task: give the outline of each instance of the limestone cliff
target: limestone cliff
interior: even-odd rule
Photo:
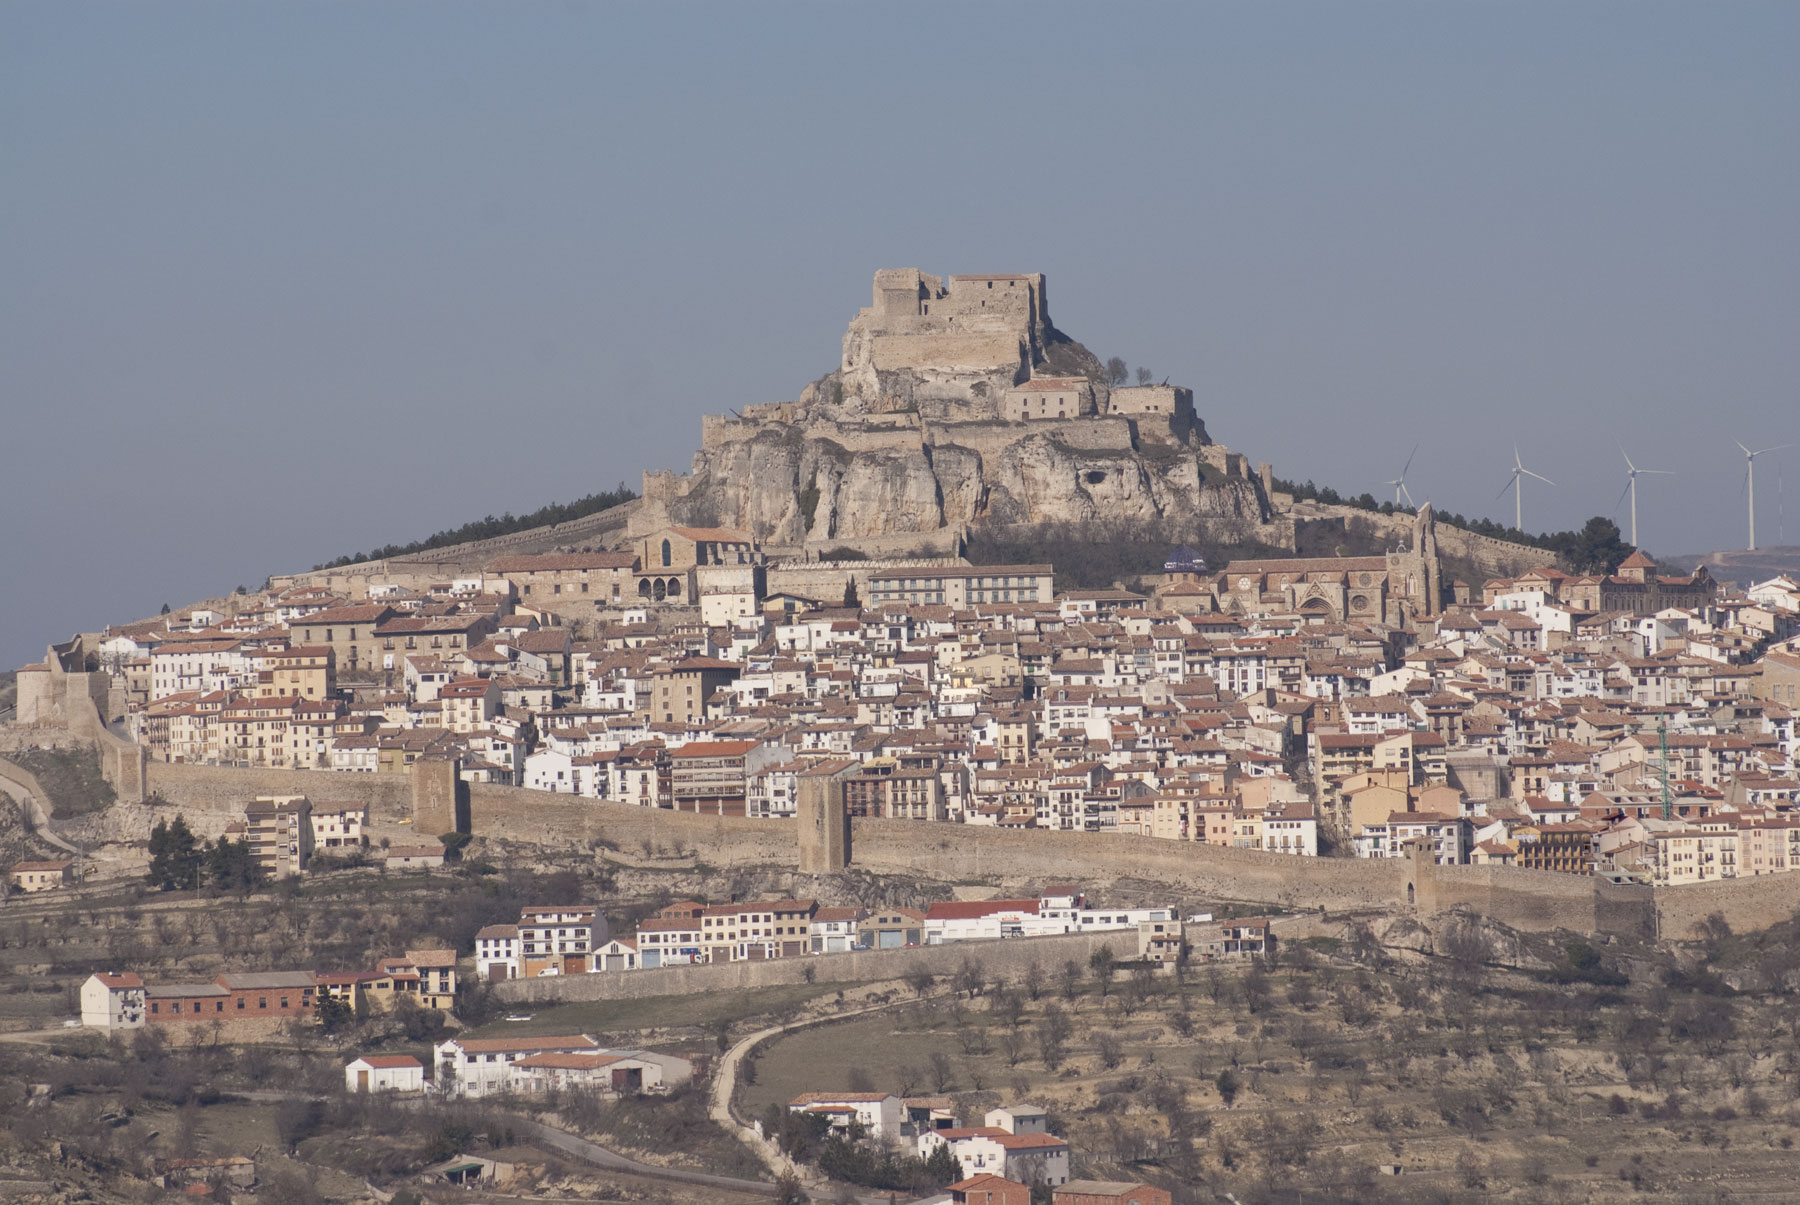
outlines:
[[[1223,520],[1234,529],[1247,529],[1264,522],[1263,502],[1256,482],[1241,473],[1233,477],[1205,462],[1199,451],[1180,447],[1078,446],[1062,431],[962,432],[968,443],[926,441],[941,432],[923,430],[908,438],[898,431],[846,442],[800,424],[770,424],[750,437],[698,452],[688,478],[647,482],[646,496],[664,504],[668,521],[690,525],[725,526],[747,531],[762,543],[786,545],[955,530],[981,524],[1087,523],[1098,519],[1183,522],[1198,518]]]

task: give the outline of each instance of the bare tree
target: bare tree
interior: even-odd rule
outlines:
[[[1089,965],[1103,998],[1109,995],[1110,985],[1117,969],[1114,955],[1110,945],[1103,945],[1090,956]]]
[[[1000,1015],[1011,1028],[1016,1028],[1021,1024],[1025,1011],[1025,1002],[1018,991],[1010,988],[1000,988],[990,998],[990,1010]]]
[[[1021,1034],[1015,1030],[1009,1030],[1002,1033],[999,1038],[1000,1049],[1009,1066],[1016,1067],[1023,1057],[1025,1050],[1025,1040]]]
[[[1073,1002],[1079,993],[1082,976],[1082,968],[1074,959],[1068,959],[1063,963],[1060,974],[1061,992],[1066,1001]]]
[[[934,1050],[929,1057],[931,1072],[931,1078],[935,1091],[941,1093],[946,1091],[954,1084],[954,1063],[947,1053],[941,1050]]]
[[[915,1064],[902,1064],[895,1069],[895,1080],[897,1095],[904,1097],[914,1095],[925,1076]]]
[[[1144,366],[1140,365],[1136,370],[1135,376],[1138,386],[1146,386],[1150,384],[1154,378],[1151,370]]]
[[[1026,993],[1032,1001],[1039,1000],[1044,984],[1044,973],[1039,963],[1034,959],[1027,967],[1023,981]]]
[[[1115,356],[1108,359],[1105,366],[1107,385],[1115,387],[1126,385],[1129,378],[1128,364],[1120,357]]]
[[[1117,1033],[1109,1028],[1095,1032],[1095,1048],[1102,1066],[1108,1070],[1116,1069],[1122,1061],[1122,1043]]]
[[[957,1029],[956,1034],[962,1053],[966,1056],[987,1053],[989,1046],[986,1030],[981,1026],[963,1025]]]
[[[1040,1055],[1048,1070],[1055,1071],[1063,1060],[1065,1046],[1071,1030],[1071,1024],[1066,1014],[1053,1003],[1046,1007],[1036,1031]]]
[[[1155,989],[1154,974],[1149,963],[1140,963],[1134,966],[1123,993],[1126,1014],[1130,1015],[1147,1002]]]

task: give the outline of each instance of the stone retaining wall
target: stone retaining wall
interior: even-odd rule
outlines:
[[[660,968],[648,970],[505,981],[494,986],[497,997],[508,1002],[561,1002],[643,998],[731,991],[805,982],[809,969],[817,983],[863,983],[902,979],[922,970],[940,978],[952,976],[967,961],[979,967],[987,978],[1021,979],[1034,961],[1048,977],[1068,959],[1086,968],[1092,953],[1107,945],[1119,960],[1135,959],[1138,941],[1134,930],[1110,933],[964,942],[897,949],[857,951],[811,957]]]

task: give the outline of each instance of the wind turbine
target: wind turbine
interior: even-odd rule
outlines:
[[[1408,506],[1416,509],[1416,505],[1405,485],[1405,477],[1420,445],[1416,443],[1406,462],[1399,477],[1385,484],[1395,487],[1394,505],[1398,508],[1403,494]]]
[[[1518,448],[1515,442],[1515,462],[1509,482],[1496,497],[1503,497],[1509,488],[1515,495],[1515,530],[1523,532],[1522,515],[1522,477],[1528,476],[1538,479],[1548,485],[1554,486],[1554,482],[1523,467]]]
[[[1786,449],[1794,445],[1778,445],[1753,451],[1739,441],[1735,441],[1746,456],[1746,487],[1748,498],[1749,540],[1747,549],[1753,552],[1756,548],[1754,468],[1755,457],[1771,452]]]
[[[1621,447],[1621,453],[1628,466],[1628,483],[1626,490],[1630,496],[1631,543],[1634,548],[1638,547],[1636,478],[1641,474],[1675,475],[1672,470],[1638,469]],[[1620,500],[1624,501],[1624,491]]]

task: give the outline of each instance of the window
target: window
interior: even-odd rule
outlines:
[[[670,541],[666,539],[661,542],[661,565],[668,568],[672,563],[672,549]]]

